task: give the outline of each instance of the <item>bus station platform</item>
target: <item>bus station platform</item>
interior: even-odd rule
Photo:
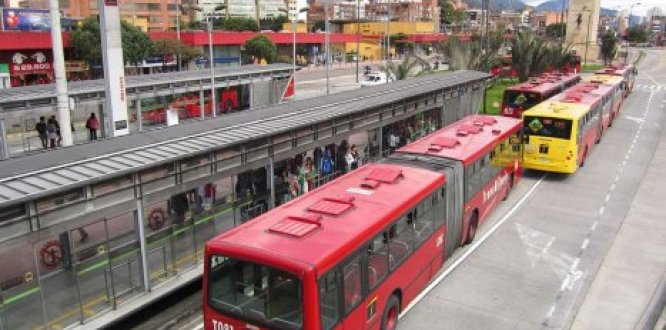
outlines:
[[[666,300],[666,224],[662,207],[663,199],[666,194],[666,135],[662,131],[660,140],[646,174],[643,178],[626,217],[620,227],[609,251],[602,263],[572,324],[572,330],[594,329],[656,329],[655,324],[663,312]],[[662,315],[661,325],[665,324]]]

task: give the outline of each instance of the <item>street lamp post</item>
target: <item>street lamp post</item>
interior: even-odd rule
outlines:
[[[291,24],[292,28],[292,41],[293,45],[292,50],[292,55],[293,69],[294,75],[295,73],[297,68],[296,59],[296,29],[298,14],[309,11],[309,8],[305,7],[302,8],[300,8],[297,12],[295,9]],[[278,8],[278,11],[283,12],[288,14],[290,10],[282,8]]]
[[[325,63],[326,85],[326,95],[330,94],[330,85],[329,68],[331,59],[330,50],[330,33],[329,10],[329,0],[324,0],[324,4],[325,26]]]
[[[361,0],[357,0],[356,23],[356,83],[360,82],[359,81],[359,63],[360,53],[359,55],[360,49],[360,8]]]
[[[217,116],[217,105],[215,91],[215,83],[214,60],[212,34],[213,23],[212,19],[217,11],[227,8],[227,5],[219,5],[214,7],[212,12],[206,15],[205,14],[208,33],[209,51],[209,61],[210,69],[211,99],[210,97],[211,104],[212,116],[215,117]],[[204,10],[200,7],[195,5],[189,5],[194,10],[202,12]],[[203,114],[203,108],[202,111]]]
[[[180,27],[180,21],[181,9],[180,0],[178,0],[176,6],[176,25],[177,39],[180,43],[181,40]],[[178,71],[181,71],[181,57],[179,52],[177,55],[177,61]],[[179,47],[180,49],[180,44]]]
[[[386,45],[386,83],[388,83],[389,82],[390,74],[391,52],[390,45],[390,26],[392,13],[391,8],[391,0],[387,0],[388,7],[387,14],[387,22]]]
[[[581,12],[587,12],[588,14],[587,30],[585,42],[584,63],[583,68],[587,67],[587,59],[589,43],[589,39],[591,22],[591,17],[592,11],[585,6],[581,9],[580,13]]]
[[[641,2],[637,2],[634,4],[629,6],[629,15],[627,23],[627,30],[631,27],[632,9],[636,6],[641,5]],[[627,37],[627,39],[625,43],[625,61],[624,59],[625,64],[627,63],[628,55],[628,31],[625,31],[625,33]]]

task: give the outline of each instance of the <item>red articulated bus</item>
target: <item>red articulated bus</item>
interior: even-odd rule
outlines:
[[[600,119],[596,125],[598,128],[595,134],[595,142],[599,142],[603,134],[608,127],[611,127],[614,120],[618,116],[622,100],[622,87],[619,81],[604,83],[599,80],[591,80],[588,82],[582,82],[566,91],[552,98],[551,100],[563,103],[573,103],[583,105],[590,108],[589,116],[595,118],[590,118],[589,123],[596,119]]]
[[[396,329],[400,310],[411,302],[436,274],[449,254],[459,245],[473,238],[476,228],[463,219],[471,212],[480,221],[501,198],[507,195],[512,181],[520,175],[520,137],[521,121],[511,118],[471,116],[400,149],[382,163],[366,165],[229,231],[207,242],[203,283],[204,325],[206,330],[283,329],[374,329],[391,330]]]
[[[527,110],[535,105],[544,101],[557,94],[578,83],[581,79],[579,74],[571,73],[543,73],[540,77],[530,78],[530,80],[507,88],[504,92],[501,111],[501,115],[509,117],[520,118],[523,111]]]
[[[495,116],[469,116],[418,141],[401,148],[389,159],[403,159],[412,160],[428,158],[445,161],[447,165],[447,186],[456,185],[458,202],[448,203],[457,207],[448,209],[451,213],[447,215],[447,252],[451,253],[461,243],[469,243],[473,241],[477,228],[488,216],[501,200],[506,199],[510,190],[522,175],[521,150],[521,139],[520,135],[522,123],[520,119]]]
[[[166,109],[177,109],[178,113],[179,119],[196,118],[201,117],[201,111],[199,96],[187,96],[185,97],[178,98],[163,108],[142,112],[143,120],[158,123],[166,121]],[[218,111],[221,113],[229,113],[239,108],[238,95],[236,87],[231,87],[221,91],[218,97]],[[204,115],[208,117],[212,115],[212,111],[211,102],[207,100],[204,104]]]
[[[603,69],[599,70],[594,73],[597,75],[605,75],[620,76],[623,78],[624,96],[625,98],[632,92],[634,85],[637,72],[636,68],[631,64],[618,64],[616,65],[612,65]]]

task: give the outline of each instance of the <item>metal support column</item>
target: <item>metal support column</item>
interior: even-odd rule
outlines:
[[[203,88],[203,84],[201,84],[201,88],[199,92],[199,100],[200,114],[200,118],[203,119],[205,118],[205,108],[204,110],[205,102],[205,94]]]
[[[269,159],[269,170],[268,177],[270,189],[270,195],[269,208],[274,208],[276,204],[275,203],[275,183],[274,176],[275,178],[274,171],[274,156],[270,156]]]
[[[248,83],[249,97],[249,106],[250,110],[254,109],[254,89],[252,81],[249,85]]]
[[[382,158],[383,156],[383,126],[381,118],[380,117],[378,132],[377,134],[379,151],[379,158],[378,160]]]
[[[136,118],[138,125],[138,131],[142,131],[143,129],[142,124],[143,119],[142,118],[142,104],[141,99],[138,95],[135,100]]]
[[[142,266],[142,271],[143,279],[145,287],[145,291],[150,292],[151,290],[151,286],[149,274],[149,269],[147,259],[147,248],[146,239],[144,227],[143,206],[143,201],[141,197],[136,199],[136,206],[137,210],[136,225],[138,229],[140,248]],[[139,175],[135,174],[135,182],[138,182],[138,176]]]
[[[7,135],[5,119],[4,118],[0,118],[0,139],[2,140],[0,146],[0,159],[4,159],[9,158],[9,150],[7,140]]]

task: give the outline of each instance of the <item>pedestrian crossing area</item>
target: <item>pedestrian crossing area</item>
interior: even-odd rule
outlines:
[[[650,84],[637,84],[634,87],[635,89],[644,90],[664,91],[666,91],[666,86]]]

